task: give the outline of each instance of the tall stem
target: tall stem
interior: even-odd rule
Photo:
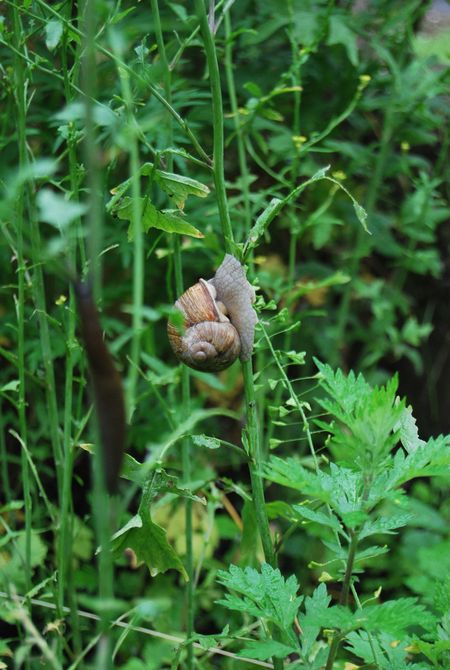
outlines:
[[[188,581],[186,585],[186,634],[188,639],[193,637],[195,629],[195,595],[193,549],[193,521],[192,500],[186,498],[185,506],[186,571],[188,576]],[[166,52],[160,17],[158,0],[151,0],[152,13],[155,25],[155,34],[163,70],[165,97],[171,106],[171,82],[172,78]],[[179,236],[174,236],[173,244],[176,294],[181,295],[184,290],[181,247]],[[184,417],[188,416],[190,412],[190,376],[188,367],[183,366],[181,376],[181,401]],[[191,463],[192,455],[190,438],[185,438],[182,442],[182,460],[183,480],[188,483],[192,477]],[[186,664],[187,670],[192,670],[194,666],[194,647],[190,643],[187,647],[187,660]],[[173,123],[169,116],[168,123],[169,146],[173,145]],[[171,170],[173,166],[173,158],[169,154],[168,163],[168,169]]]
[[[16,208],[17,242],[17,261],[18,291],[16,307],[18,328],[18,355],[17,362],[19,378],[18,407],[20,438],[27,445],[26,399],[25,372],[25,262],[23,250],[24,208],[24,186],[21,185],[18,193]],[[28,460],[24,448],[21,452],[21,463],[25,512],[25,583],[26,591],[30,589],[31,571],[31,538],[32,516],[32,503]],[[16,58],[15,67],[17,112],[19,155],[20,168],[24,169],[27,163],[26,140],[26,119],[25,80],[22,59]],[[13,8],[14,38],[17,50],[22,51],[21,39],[22,31],[17,7]]]
[[[196,9],[199,19],[209,70],[213,112],[214,150],[213,162],[214,178],[219,211],[226,250],[232,251],[234,246],[234,236],[230,221],[226,196],[223,153],[224,147],[223,113],[221,87],[216,51],[213,36],[208,20],[203,0],[195,0]],[[252,361],[242,361],[242,369],[244,380],[247,420],[248,439],[251,461],[249,467],[253,499],[259,531],[266,561],[275,568],[277,562],[271,535],[265,506],[264,491],[261,473],[261,443],[254,385]],[[274,657],[273,661],[275,670],[283,670],[283,660]]]
[[[235,128],[237,144],[239,165],[242,183],[242,190],[244,205],[245,235],[248,235],[251,225],[251,211],[249,185],[249,175],[243,134],[239,118],[239,110],[237,100],[233,69],[233,55],[232,50],[230,8],[225,14],[225,28],[226,34],[225,57],[225,70],[232,114]]]
[[[87,169],[88,200],[89,206],[87,220],[89,228],[89,265],[94,297],[98,300],[101,294],[102,279],[101,266],[101,251],[103,240],[103,215],[100,186],[100,165],[92,102],[97,92],[95,35],[96,13],[95,0],[85,0],[82,12],[85,30],[85,52],[82,75],[86,123],[85,148],[85,157]],[[94,442],[97,446],[94,456],[94,487],[92,503],[97,539],[100,549],[98,561],[98,594],[101,601],[111,603],[113,596],[113,567],[110,549],[111,521],[111,509],[110,500],[105,491],[105,479],[99,445],[99,431],[93,428]],[[101,670],[110,670],[112,666],[110,629],[108,620],[109,614],[107,607],[102,607],[99,627],[100,635],[97,647],[95,666]]]
[[[131,176],[132,214],[131,218],[133,233],[133,299],[131,357],[131,363],[127,383],[127,410],[128,420],[131,421],[136,406],[136,394],[141,348],[143,321],[142,317],[144,298],[144,240],[141,217],[140,162],[139,160],[138,125],[133,110],[134,103],[128,73],[124,71],[122,67],[118,67],[122,93],[126,107],[127,131],[129,142],[129,168]]]
[[[346,606],[348,602],[348,597],[351,584],[351,580],[356,552],[358,543],[358,536],[354,532],[350,532],[350,541],[347,560],[342,589],[339,602],[339,605]],[[335,634],[332,641],[325,668],[325,670],[332,670],[337,652],[341,641],[341,637]]]
[[[234,237],[229,214],[226,194],[224,172],[224,139],[222,95],[218,63],[214,40],[210,27],[203,0],[195,0],[196,11],[199,18],[201,31],[207,60],[212,98],[213,124],[213,170],[217,201],[225,244],[227,251],[233,252]]]
[[[73,288],[70,284],[68,288],[69,297],[67,313],[64,406],[63,454],[63,473],[59,536],[58,541],[58,593],[57,597],[58,615],[62,617],[65,604],[65,595],[67,591],[71,608],[71,616],[75,651],[81,653],[81,645],[78,618],[75,605],[75,597],[73,579],[70,558],[72,554],[72,521],[70,513],[72,506],[72,480],[74,457],[72,441],[72,426],[74,413],[73,398],[74,367],[75,363],[74,351],[77,347],[75,332],[76,324],[76,308]],[[72,134],[67,140],[68,148],[70,186],[72,199],[79,201],[79,183],[76,144]],[[72,102],[72,90],[70,84],[70,78],[67,60],[68,38],[67,32],[62,41],[61,57],[64,80],[64,88],[66,104]],[[77,265],[77,242],[83,249],[83,243],[80,233],[82,223],[78,220],[75,224],[78,235],[72,242],[68,240],[67,244],[68,248],[67,257],[68,265],[74,273]]]

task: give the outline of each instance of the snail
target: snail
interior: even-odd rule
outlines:
[[[226,254],[214,277],[207,281],[202,279],[184,292],[176,302],[175,306],[184,316],[184,333],[180,333],[174,325],[168,323],[168,335],[171,346],[178,359],[195,370],[215,372],[227,368],[239,357],[241,361],[249,360],[252,354],[255,328],[257,316],[252,304],[255,300],[255,291],[246,278],[244,269],[237,259],[230,255]]]

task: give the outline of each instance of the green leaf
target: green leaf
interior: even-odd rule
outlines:
[[[207,197],[210,191],[207,186],[196,180],[176,174],[166,172],[156,169],[155,178],[156,183],[172,198],[179,209],[183,210],[187,197],[191,195],[202,198]]]
[[[45,26],[45,42],[48,49],[52,51],[57,47],[61,39],[63,32],[63,24],[60,20],[54,19],[47,22]]]
[[[221,441],[218,439],[213,437],[209,437],[205,435],[192,435],[191,438],[192,441],[195,446],[200,446],[205,447],[209,449],[218,449],[221,445]]]
[[[404,408],[399,420],[394,429],[399,431],[399,437],[403,446],[408,453],[415,451],[418,448],[425,445],[425,441],[419,438],[418,429],[417,430],[416,420],[413,416],[412,411],[412,406],[404,407]]]
[[[155,228],[169,233],[173,233],[181,235],[186,235],[197,238],[203,238],[204,234],[181,217],[172,213],[173,212],[159,210],[146,198],[140,198],[141,210],[141,222],[144,232],[148,232],[149,228]],[[128,197],[124,197],[116,212],[119,219],[130,221],[132,224],[133,214],[132,198]],[[131,225],[128,232],[129,241],[133,239],[133,233]]]
[[[78,218],[85,213],[87,209],[86,205],[73,201],[69,201],[64,197],[47,188],[43,188],[38,193],[36,198],[39,211],[39,219],[52,225],[59,230],[61,230],[68,226],[72,221]]]
[[[429,630],[435,626],[436,622],[436,618],[421,605],[417,604],[417,598],[398,598],[398,599],[386,602],[379,605],[373,605],[365,607],[363,611],[366,621],[364,626],[367,631],[385,631],[397,636],[408,628],[419,627]]]
[[[261,573],[250,567],[243,569],[231,564],[228,571],[218,571],[217,576],[218,581],[228,589],[240,595],[227,594],[223,600],[217,602],[229,609],[239,611],[270,621],[283,631],[289,631],[294,622],[299,607],[302,601],[302,597],[297,597],[298,585],[296,578],[292,575],[286,581],[282,576],[279,570],[273,568],[268,564],[264,563],[261,567]]]
[[[305,359],[306,353],[305,351],[299,352],[297,352],[293,350],[285,352],[285,354],[290,361],[297,365],[304,365],[305,363]]]
[[[136,483],[142,487],[148,480],[150,472],[154,471],[149,495],[151,499],[162,493],[169,493],[179,497],[187,498],[205,505],[204,498],[194,495],[189,489],[178,487],[178,478],[167,474],[162,468],[158,467],[158,461],[146,461],[142,463],[138,461],[128,454],[124,454],[124,459],[120,476]]]
[[[359,534],[359,539],[361,540],[372,535],[380,533],[388,534],[392,534],[395,529],[405,526],[414,518],[414,515],[409,513],[402,513],[380,518],[373,520],[371,519],[365,522]]]
[[[328,609],[331,598],[327,593],[326,585],[323,583],[316,588],[311,596],[306,597],[304,605],[305,613],[299,615],[299,623],[302,630],[301,640],[303,655],[307,658],[311,652],[312,646],[320,633],[321,625],[316,621],[323,621],[326,617],[326,612]]]
[[[12,380],[7,383],[0,388],[0,393],[2,393],[10,391],[14,391],[14,392],[18,391],[20,384],[20,382],[17,378],[16,380]]]
[[[316,523],[327,526],[337,532],[341,532],[341,525],[336,517],[332,513],[328,514],[319,510],[313,510],[303,505],[293,505],[293,508],[298,515],[303,518]]]
[[[344,48],[346,50],[348,58],[353,66],[357,67],[359,61],[358,57],[357,40],[357,35],[349,27],[340,15],[331,15],[329,21],[329,30],[327,42],[328,45],[341,44]]]
[[[333,372],[329,366],[315,361],[320,370],[319,381],[331,398],[321,398],[318,403],[337,420],[327,424],[321,420],[316,421],[317,425],[331,433],[328,445],[333,454],[343,463],[350,467],[373,472],[385,466],[386,458],[398,442],[398,434],[396,428],[404,411],[405,403],[396,396],[398,381],[396,375],[383,386],[371,388],[360,374],[357,378],[351,371],[347,377],[339,370]]]
[[[127,548],[132,549],[136,555],[137,560],[145,563],[152,577],[171,569],[179,571],[187,581],[188,577],[181,560],[167,540],[165,530],[153,522],[148,514],[143,515],[137,514],[112,537],[111,543],[113,554],[117,557],[121,557]]]
[[[256,246],[259,239],[264,233],[266,229],[281,208],[283,201],[277,198],[273,198],[268,205],[258,217],[254,225],[250,231],[246,244],[246,250],[252,249]]]
[[[246,657],[263,661],[274,657],[282,659],[286,658],[290,654],[299,651],[296,647],[286,645],[280,642],[273,640],[267,639],[265,640],[255,640],[246,643],[246,645],[237,655],[241,657]]]

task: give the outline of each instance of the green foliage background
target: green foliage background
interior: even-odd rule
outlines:
[[[256,404],[261,431],[267,506],[282,573],[263,565],[242,436],[243,384],[239,363],[218,375],[192,372],[190,405],[182,393],[183,373],[169,348],[165,331],[182,265],[184,287],[211,276],[226,251],[210,160],[214,141],[210,83],[195,3],[160,2],[159,9],[169,74],[159,44],[155,3],[98,1],[87,3],[6,0],[1,19],[1,133],[0,456],[0,590],[10,593],[0,604],[6,632],[0,646],[0,667],[37,667],[42,656],[49,667],[100,667],[89,646],[97,629],[75,614],[77,609],[93,610],[104,622],[128,611],[131,623],[181,637],[187,625],[183,579],[186,569],[185,500],[191,501],[197,645],[225,644],[257,659],[286,658],[296,667],[326,667],[330,628],[342,637],[335,668],[351,662],[368,668],[448,668],[449,633],[448,439],[431,436],[450,432],[447,404],[449,284],[449,20],[445,7],[436,33],[430,33],[429,3],[412,0],[356,2],[287,1],[217,3],[214,27],[223,98],[225,179],[236,255],[245,254],[251,280],[257,286],[259,319],[255,350]],[[76,330],[76,308],[66,269],[86,278],[91,269],[106,339],[124,380],[130,420],[123,480],[109,520],[92,472],[91,443],[95,443],[85,355]],[[184,644],[175,653],[168,642],[121,629],[113,632],[114,666],[126,669],[191,667]],[[374,534],[377,545],[363,544],[354,575],[360,601],[370,601],[366,619],[358,619],[355,595],[339,603],[347,558],[333,543],[332,534],[340,533],[351,550],[353,533],[363,540]],[[114,600],[101,579],[113,569],[95,550],[114,531]],[[244,662],[195,650],[199,667],[248,668]],[[15,592],[55,604],[58,611],[14,606]],[[192,434],[189,478],[179,444]],[[312,182],[277,210],[277,204],[308,180]],[[89,70],[89,30],[96,45]],[[90,120],[84,93],[93,92]],[[32,641],[31,620],[44,647]],[[252,642],[236,642],[237,631]]]

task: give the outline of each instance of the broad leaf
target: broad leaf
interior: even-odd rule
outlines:
[[[115,556],[122,556],[124,551],[129,548],[135,553],[138,561],[145,563],[152,577],[171,569],[179,571],[187,582],[188,576],[181,560],[167,540],[165,530],[153,522],[148,514],[143,515],[137,514],[113,536],[111,542],[112,550]]]
[[[197,238],[203,238],[204,236],[198,229],[179,216],[169,211],[165,211],[159,210],[146,198],[140,198],[141,214],[141,222],[144,232],[148,232],[149,228],[154,228],[165,231],[165,232],[191,236]],[[130,227],[128,233],[130,241],[133,237],[132,223],[133,217],[133,206],[132,199],[128,197],[124,197],[116,212],[119,219],[130,221]]]

